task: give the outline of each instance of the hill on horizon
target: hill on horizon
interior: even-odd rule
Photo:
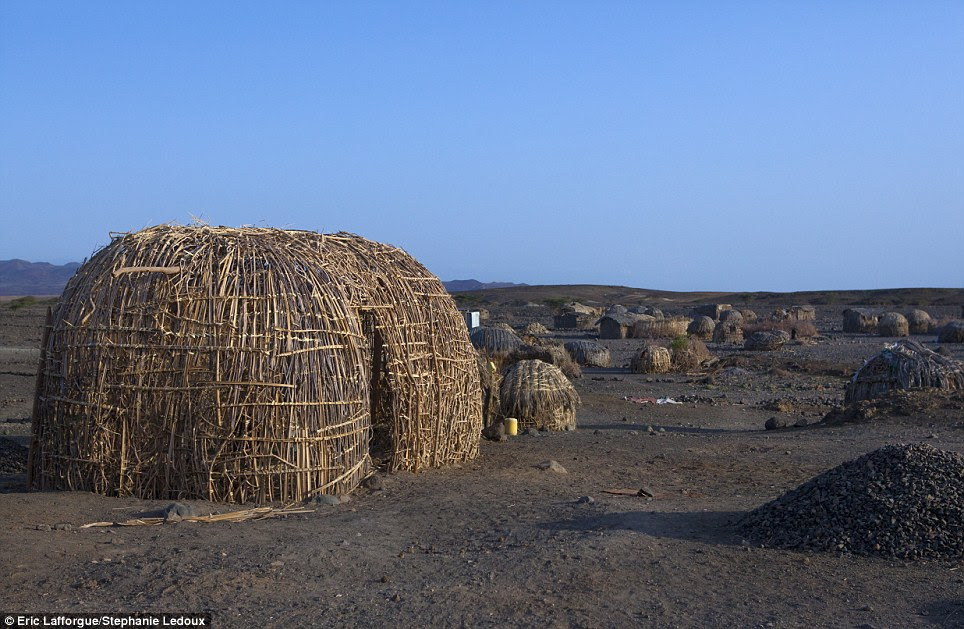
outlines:
[[[81,264],[73,262],[62,265],[55,265],[44,262],[29,262],[18,258],[8,260],[0,260],[0,296],[17,296],[32,295],[36,296],[51,295],[59,295]]]

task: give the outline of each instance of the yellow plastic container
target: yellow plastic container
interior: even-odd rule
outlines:
[[[516,436],[518,433],[518,420],[515,418],[505,418],[504,421],[505,434],[509,436]]]

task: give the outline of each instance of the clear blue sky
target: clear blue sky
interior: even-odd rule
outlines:
[[[195,2],[3,2],[0,12],[0,257],[61,262],[82,259],[107,242],[107,233],[199,216],[212,224],[251,224],[352,232],[405,248],[441,277],[543,283],[604,283],[673,290],[789,290],[964,285],[964,2],[717,2]]]

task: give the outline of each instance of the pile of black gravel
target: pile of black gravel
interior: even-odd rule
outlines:
[[[747,514],[740,523],[741,531],[749,540],[768,546],[790,549],[828,551],[909,559],[920,558],[958,558],[964,556],[964,456],[922,444],[886,446],[830,470]]]
[[[26,472],[27,457],[28,449],[15,441],[7,438],[0,437],[0,474],[20,474]]]

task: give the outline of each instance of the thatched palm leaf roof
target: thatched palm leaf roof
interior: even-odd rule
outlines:
[[[562,372],[556,367],[538,360],[522,360],[512,365],[505,374],[500,389],[501,408],[503,416],[517,418],[521,427],[533,427],[545,430],[573,430],[576,426],[576,410],[580,403],[578,393]]]

